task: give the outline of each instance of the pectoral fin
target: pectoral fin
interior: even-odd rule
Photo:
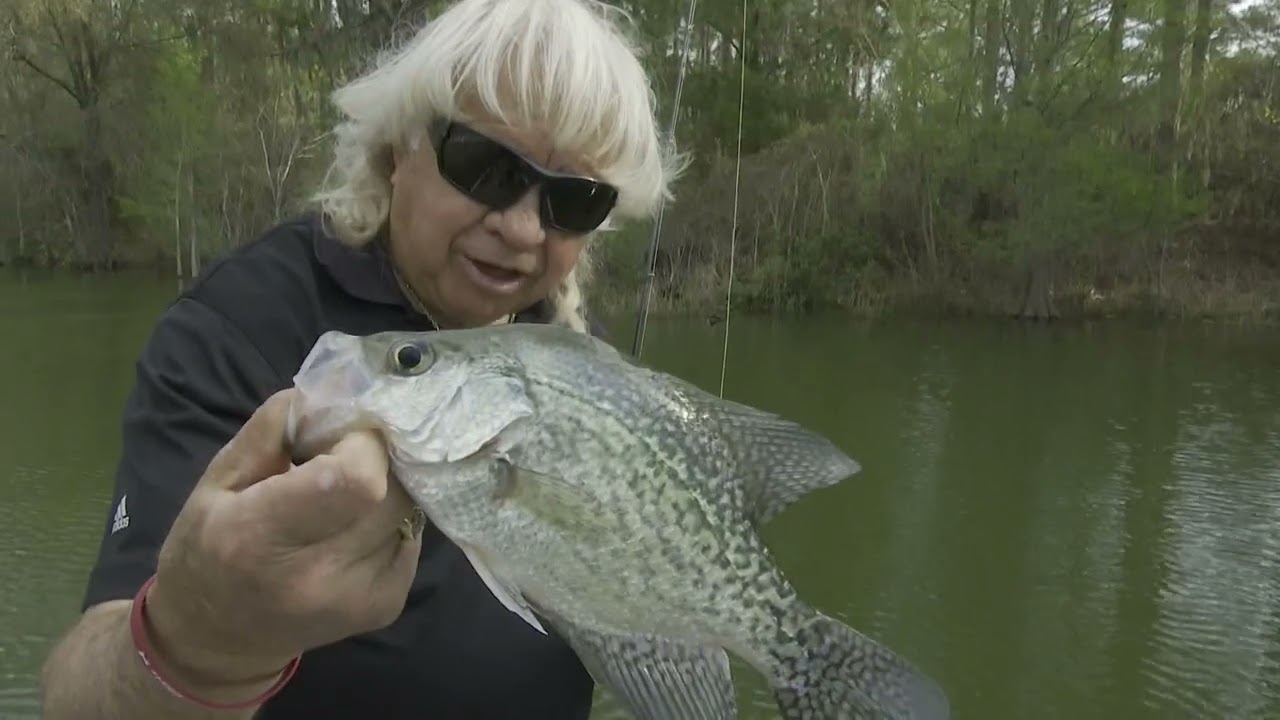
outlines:
[[[731,720],[737,717],[734,687],[727,655],[722,648],[693,645],[647,636],[603,635],[568,626],[557,625],[557,629],[576,652],[588,672],[638,720]]]
[[[550,525],[575,533],[599,534],[609,529],[608,514],[597,499],[580,486],[560,477],[519,466],[505,457],[500,457],[495,460],[499,465],[499,478],[495,495],[501,499],[506,499],[518,504]]]
[[[509,610],[523,619],[534,628],[543,634],[547,632],[521,594],[518,589],[509,587],[497,579],[484,561],[480,552],[474,548],[466,545],[460,545],[463,552],[479,576],[494,596]]]

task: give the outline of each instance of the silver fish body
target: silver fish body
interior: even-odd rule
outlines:
[[[461,548],[497,599],[541,633],[550,627],[572,645],[591,674],[640,719],[736,718],[727,650],[766,676],[785,718],[947,718],[950,712],[941,688],[893,652],[804,603],[775,564],[757,532],[771,517],[811,490],[831,485],[860,470],[858,464],[825,439],[777,416],[716,397],[678,378],[636,364],[604,342],[553,325],[519,324],[489,328],[355,337],[331,331],[319,339],[294,380],[299,393],[289,428],[296,448],[318,448],[353,428],[375,428],[386,437],[395,475],[438,528]]]

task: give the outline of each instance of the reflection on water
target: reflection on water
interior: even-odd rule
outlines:
[[[16,708],[29,707],[35,700],[24,688],[34,687],[39,666],[50,643],[61,632],[66,615],[46,612],[49,608],[70,609],[69,599],[76,595],[84,560],[83,533],[63,533],[63,527],[99,526],[101,517],[84,506],[72,507],[58,517],[50,514],[49,509],[56,506],[56,479],[51,476],[56,469],[6,465],[6,480],[0,506],[0,554],[5,581],[0,596],[0,717],[15,717]]]
[[[731,397],[793,417],[833,438],[864,464],[864,472],[842,485],[801,501],[765,529],[778,561],[807,600],[907,655],[946,686],[957,718],[1016,719],[1280,718],[1280,332],[1191,327],[1155,329],[1134,325],[1029,327],[999,323],[891,324],[868,326],[830,319],[785,323],[734,318],[726,391]],[[172,290],[168,282],[0,282],[0,392],[7,409],[0,417],[0,599],[0,718],[37,718],[34,684],[43,653],[76,615],[84,578],[107,514],[107,493],[118,442],[116,417],[131,378],[133,357]],[[648,330],[646,360],[713,390],[718,386],[721,327],[655,319]],[[743,718],[776,718],[771,695],[755,672],[736,664]],[[620,318],[612,330],[623,344],[630,338],[630,318]],[[623,717],[605,696],[596,717]]]
[[[729,386],[731,395],[801,419],[837,439],[866,465],[865,474],[780,517],[769,533],[784,566],[807,597],[906,654],[940,679],[951,694],[957,718],[1280,718],[1280,362],[1280,336],[1274,330],[1232,333],[1196,328],[1156,330],[1137,327],[1011,328],[994,324],[861,328],[817,323],[788,330],[739,322]],[[716,338],[692,338],[693,329],[667,327],[662,339],[680,349],[654,351],[658,361],[714,389],[717,364],[699,370],[693,357],[711,357]],[[776,718],[770,695],[753,672],[743,673],[743,717]]]
[[[1275,430],[1263,434],[1264,443],[1252,444],[1248,430],[1210,402],[1214,390],[1200,385],[1195,394],[1203,399],[1184,411],[1173,453],[1173,473],[1165,532],[1160,539],[1166,546],[1166,576],[1156,591],[1160,612],[1153,631],[1153,644],[1147,669],[1155,691],[1177,711],[1202,717],[1218,708],[1230,708],[1241,717],[1263,717],[1268,707],[1275,711],[1274,693],[1280,672],[1276,655],[1280,631],[1280,460]]]

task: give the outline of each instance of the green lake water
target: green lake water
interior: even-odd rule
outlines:
[[[858,323],[840,317],[785,321],[733,317],[725,395],[793,418],[831,437],[864,465],[864,471],[840,486],[806,497],[765,531],[779,562],[802,594],[819,608],[890,645],[933,675],[948,691],[956,719],[1280,718],[1280,330],[1216,325],[1073,324],[1049,327],[986,321]],[[85,577],[105,520],[118,440],[118,414],[131,380],[134,357],[177,284],[153,279],[51,280],[6,275],[0,283],[0,719],[38,718],[34,685],[48,645],[75,619]],[[651,319],[644,360],[717,391],[723,328],[697,320]],[[741,674],[743,718],[775,718],[768,692],[753,673]],[[632,317],[611,323],[618,344],[630,348]]]

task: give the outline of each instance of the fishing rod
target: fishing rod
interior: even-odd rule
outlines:
[[[639,310],[632,347],[632,353],[638,360],[641,354],[652,295],[652,291],[656,270],[658,247],[664,215],[665,198],[660,198],[657,212],[647,252],[647,276],[644,288],[644,297]],[[681,98],[686,72],[697,0],[689,0],[680,55],[676,86],[666,140],[669,148],[675,148],[675,129],[678,121]]]
[[[723,397],[727,365],[733,284],[735,275],[736,243],[739,210],[743,128],[745,104],[746,52],[748,24],[747,0],[742,0],[742,34],[739,46],[740,62],[740,84],[733,208],[729,256],[729,267],[726,292],[723,341],[719,388],[719,395]],[[657,256],[665,207],[665,199],[660,199],[647,253],[647,274],[644,290],[644,298],[639,309],[631,353],[639,360],[641,356],[648,315],[651,303]],[[674,147],[676,126],[678,122],[680,102],[686,71],[697,0],[690,0],[686,19],[670,122],[667,131],[668,147]]]
[[[742,0],[742,35],[739,47],[741,68],[740,73],[740,96],[739,103],[733,209],[729,256],[729,267],[726,290],[722,360],[720,375],[719,395],[723,398],[727,363],[732,292],[734,277],[736,253],[736,238],[738,227],[740,176],[741,172],[742,156],[743,121],[745,104],[746,51],[748,25],[747,0]]]

